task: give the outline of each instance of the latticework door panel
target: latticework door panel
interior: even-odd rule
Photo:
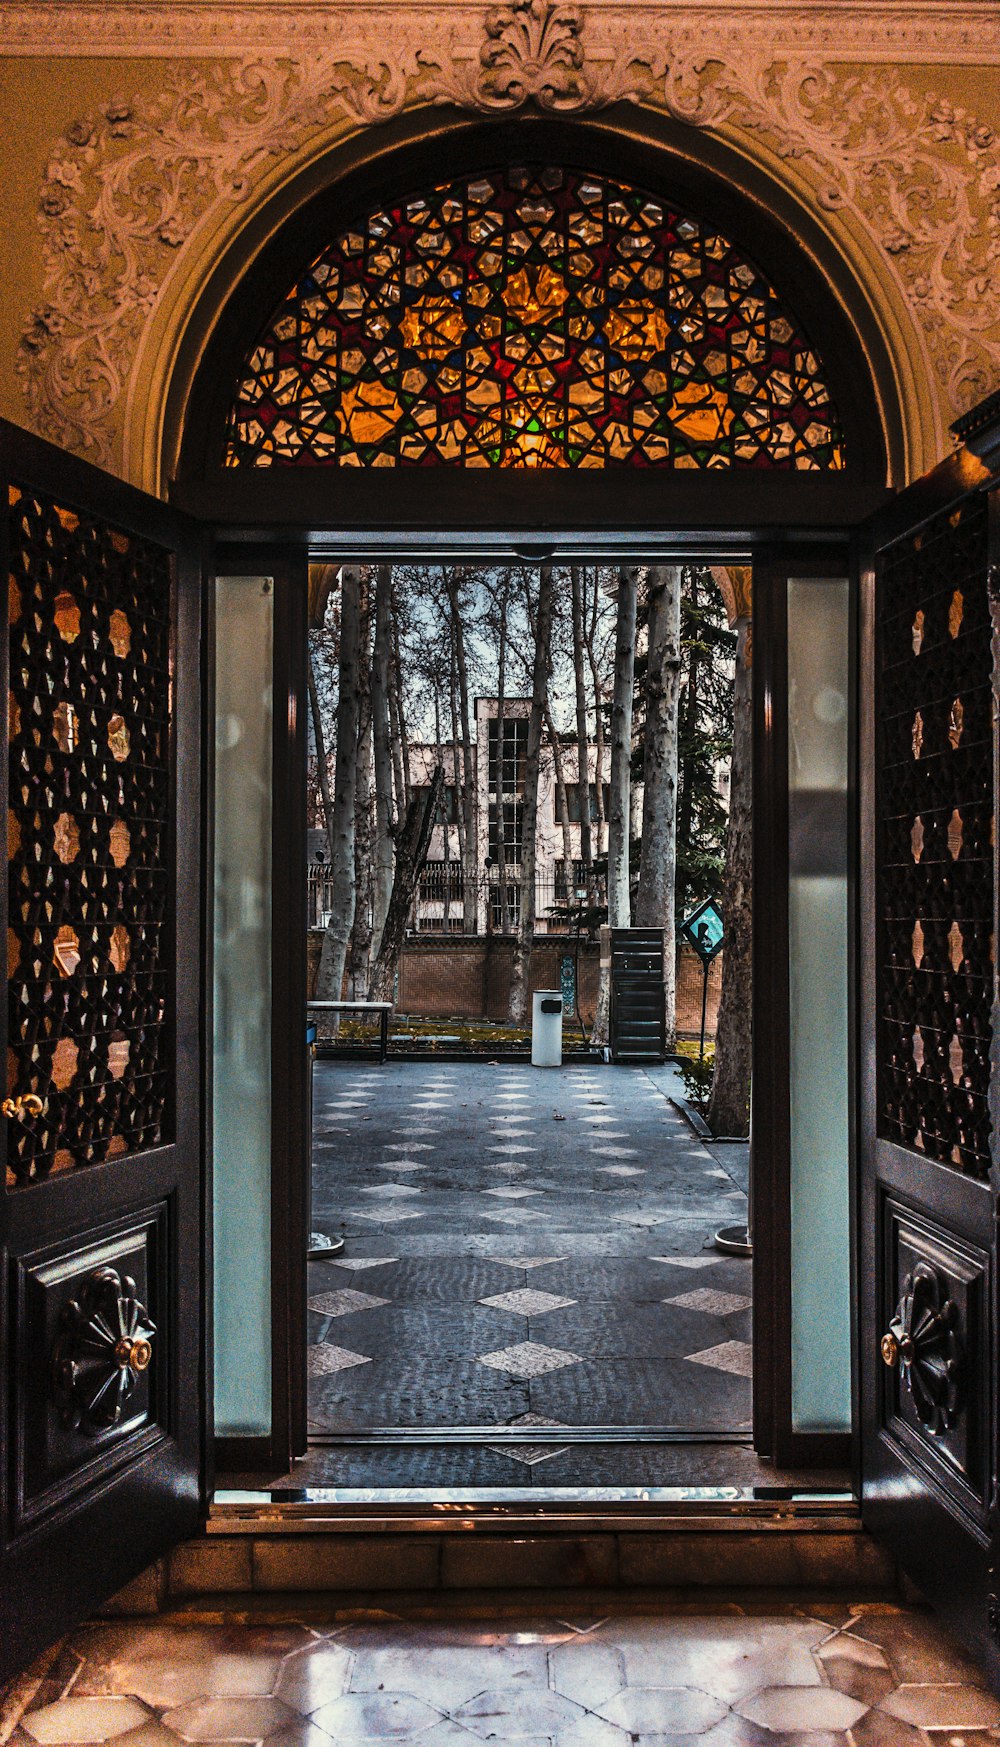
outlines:
[[[987,588],[987,506],[979,493],[881,552],[878,575],[878,1134],[974,1176],[984,1177],[989,1167],[989,1067],[993,973],[993,746],[990,615]]]
[[[9,505],[9,979],[8,1094],[36,1093],[45,1109],[34,1121],[10,1126],[7,1181],[16,1185],[154,1146],[170,1138],[173,992],[172,937],[169,925],[171,757],[171,566],[168,552],[24,489],[10,488]]]

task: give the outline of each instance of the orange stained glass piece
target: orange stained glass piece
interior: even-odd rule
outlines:
[[[954,590],[949,610],[949,629],[950,635],[954,640],[959,635],[964,615],[964,598],[961,590]]]
[[[68,925],[61,925],[58,931],[53,949],[53,958],[60,975],[69,979],[75,972],[80,964],[79,938],[74,929]]]
[[[53,715],[53,734],[59,748],[64,753],[71,753],[76,749],[78,742],[78,719],[74,707],[65,700],[56,705]]]
[[[964,941],[961,929],[957,921],[952,921],[949,931],[948,938],[949,957],[953,971],[958,972],[963,962],[965,955]]]
[[[21,591],[14,577],[10,575],[8,585],[8,624],[14,624],[19,620],[22,610],[22,602]]]
[[[913,757],[916,761],[920,759],[923,743],[923,718],[919,709],[914,716],[911,739]]]
[[[8,814],[7,830],[8,846],[8,859],[12,860],[19,852],[21,845],[21,825],[16,815],[11,810]]]
[[[964,1070],[964,1054],[961,1042],[957,1035],[953,1035],[949,1048],[949,1067],[954,1085],[960,1084]]]
[[[111,829],[109,841],[111,857],[116,867],[121,868],[127,864],[131,850],[130,834],[127,827],[123,821],[117,819]]]
[[[132,638],[131,628],[126,614],[120,609],[115,609],[110,616],[109,625],[110,638],[116,655],[123,660],[130,653]]]
[[[924,935],[919,918],[915,924],[912,935],[911,951],[915,967],[919,969],[923,961],[924,955]]]
[[[62,591],[57,596],[54,604],[53,613],[57,630],[64,641],[71,643],[79,637],[81,626],[81,616],[78,604],[68,591]]]
[[[67,1036],[62,1036],[57,1043],[52,1058],[52,1080],[59,1090],[64,1090],[69,1086],[77,1071],[79,1056],[79,1048],[73,1039]]]
[[[957,808],[952,811],[948,826],[947,835],[947,844],[949,853],[953,860],[957,860],[961,852],[963,842],[964,830],[962,818]]]
[[[127,928],[119,923],[113,930],[110,949],[110,957],[116,971],[120,974],[125,970],[131,953],[131,945]]]
[[[69,813],[63,812],[57,817],[53,830],[53,837],[55,852],[63,864],[68,864],[75,860],[80,850],[80,838],[79,829],[75,819]]]
[[[107,739],[113,758],[118,762],[124,762],[129,756],[131,745],[129,732],[123,717],[117,713],[111,716],[108,728]]]
[[[922,818],[918,815],[912,827],[910,837],[912,858],[914,862],[919,864],[923,853],[925,834]]]
[[[912,646],[914,655],[919,655],[924,639],[925,612],[921,609],[916,612],[912,628]]]
[[[112,1037],[108,1051],[108,1065],[112,1078],[117,1081],[122,1079],[128,1066],[131,1050],[130,1040],[122,1034],[117,1034]]]
[[[949,728],[948,739],[953,750],[957,750],[961,740],[964,729],[964,707],[961,698],[956,698],[952,703],[949,719]]]

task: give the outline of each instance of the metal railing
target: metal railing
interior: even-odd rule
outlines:
[[[410,919],[410,927],[419,934],[455,934],[464,932],[464,880],[461,866],[457,861],[446,864],[436,862],[424,867]],[[537,876],[535,883],[536,933],[575,933],[576,913],[586,897],[582,866],[575,862],[567,881],[561,861]],[[476,876],[474,933],[514,932],[519,924],[521,900],[520,869],[508,868],[503,891],[495,865]],[[333,900],[333,882],[326,864],[308,868],[308,927],[325,928],[329,919]],[[597,901],[603,900],[603,887]]]

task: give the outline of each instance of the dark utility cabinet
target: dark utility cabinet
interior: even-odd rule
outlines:
[[[665,1002],[663,932],[655,929],[624,928],[611,930],[611,991],[610,1034],[612,1059],[616,1061],[663,1061],[665,1057]]]

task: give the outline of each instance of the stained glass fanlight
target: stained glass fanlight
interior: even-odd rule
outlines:
[[[285,298],[243,364],[229,417],[224,458],[228,466],[417,466],[590,468],[641,466],[832,470],[844,467],[843,434],[820,361],[801,328],[759,269],[714,228],[629,185],[556,167],[521,167],[464,177],[379,209],[322,249]]]

